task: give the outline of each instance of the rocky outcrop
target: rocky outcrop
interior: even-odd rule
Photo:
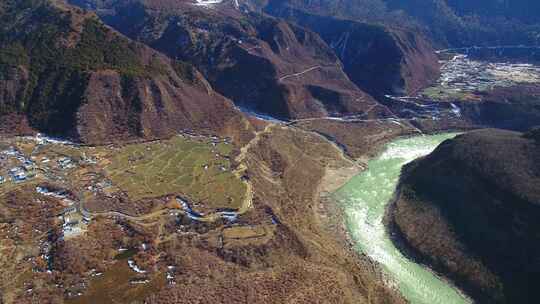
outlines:
[[[438,272],[448,277],[479,303],[535,303],[538,296],[537,286],[540,269],[538,258],[540,252],[538,232],[540,228],[538,221],[540,214],[540,150],[535,136],[536,130],[524,135],[516,132],[488,129],[469,133],[443,143],[431,154],[406,166],[403,172],[399,194],[389,213],[390,228],[399,236],[397,240],[415,259],[430,266]]]
[[[262,14],[237,10],[232,3],[222,3],[210,8],[187,2],[163,1],[125,1],[117,0],[102,4],[92,1],[92,5],[107,23],[133,39],[142,41],[172,58],[177,58],[194,64],[203,74],[217,91],[234,101],[237,105],[255,111],[287,119],[355,114],[365,114],[368,118],[389,114],[383,106],[367,112],[377,104],[373,98],[355,85],[344,71],[341,62],[332,49],[315,33],[299,26]]]
[[[24,133],[30,129],[93,144],[122,140],[150,139],[166,137],[185,129],[231,137],[241,143],[249,139],[252,129],[249,123],[230,101],[214,91],[201,74],[190,65],[178,60],[172,60],[142,44],[133,42],[102,24],[94,15],[56,1],[36,0],[27,5],[14,0],[5,3],[9,9],[0,11],[2,25],[0,55],[0,131],[13,134],[13,121],[25,122],[19,133]]]

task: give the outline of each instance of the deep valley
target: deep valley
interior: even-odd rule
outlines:
[[[0,0],[0,304],[23,303],[160,303],[359,303],[364,304],[536,303],[539,184],[540,68],[538,40],[540,7],[526,1],[383,0],[305,1],[284,0]]]

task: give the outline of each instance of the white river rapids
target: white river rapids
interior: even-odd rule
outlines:
[[[385,151],[379,156],[369,161],[367,170],[356,176],[334,194],[343,207],[346,221],[347,227],[357,249],[382,265],[384,270],[397,284],[402,295],[412,304],[446,304],[469,303],[471,302],[466,298],[450,284],[435,275],[424,266],[415,263],[404,256],[394,245],[389,237],[383,222],[386,208],[394,193],[400,174],[403,165],[419,157],[429,154],[443,141],[456,135],[448,133],[444,134],[416,137],[396,140],[386,145]]]

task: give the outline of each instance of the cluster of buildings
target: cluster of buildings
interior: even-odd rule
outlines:
[[[55,191],[43,186],[37,186],[36,188],[36,192],[41,195],[54,197],[62,200],[69,205],[73,205],[73,201],[72,201],[67,198],[68,194],[65,190],[57,190]]]
[[[8,167],[13,166],[7,170],[7,176],[0,175],[0,184],[6,182],[8,177],[15,183],[22,182],[32,178],[36,176],[36,167],[35,163],[14,147],[9,147],[8,149],[0,152],[0,164],[4,167]]]
[[[15,167],[9,170],[9,175],[14,182],[22,182],[27,180],[28,179],[35,177],[35,172],[31,171],[24,167],[20,166],[21,167]]]
[[[77,203],[73,200],[69,198],[69,195],[67,191],[61,189],[59,190],[52,190],[44,186],[36,186],[36,192],[42,195],[56,198],[62,200],[67,207],[61,212],[58,216],[62,223],[62,227],[64,238],[67,238],[78,235],[84,231],[91,220],[90,216],[85,214],[84,212],[79,212],[79,208]]]
[[[504,63],[506,62],[496,63],[472,60],[465,55],[456,55],[450,60],[444,63],[441,69],[442,74],[438,86],[447,90],[455,90],[465,92],[483,91],[496,86],[503,87],[509,86],[525,82],[532,83],[536,83],[540,82],[540,67],[530,64]]]
[[[20,183],[36,177],[38,170],[40,168],[44,175],[53,179],[57,179],[57,175],[53,171],[49,170],[51,168],[46,164],[51,163],[51,159],[44,156],[38,159],[36,164],[35,160],[34,162],[35,156],[29,157],[13,146],[11,146],[5,150],[0,151],[0,184],[2,184],[11,181],[15,183]],[[67,156],[63,156],[56,160],[54,166],[56,169],[65,170],[71,169],[76,167],[77,163]],[[38,163],[44,166],[38,166]],[[92,161],[92,159],[88,159],[88,161]]]

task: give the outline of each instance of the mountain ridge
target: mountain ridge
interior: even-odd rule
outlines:
[[[411,94],[434,82],[440,73],[435,53],[427,41],[411,32],[403,32],[379,26],[328,18],[312,15],[313,23],[326,24],[325,29],[336,27],[346,29],[327,33],[307,22],[263,9],[250,2],[239,2],[240,8],[235,8],[235,3],[228,1],[209,7],[197,6],[190,2],[136,1],[115,0],[104,3],[92,0],[73,2],[84,7],[89,7],[99,13],[108,24],[136,40],[140,40],[172,57],[193,62],[218,91],[245,108],[287,119],[350,115],[363,115],[367,118],[390,115],[384,106],[379,106],[372,112],[375,101],[387,94]],[[332,44],[349,28],[354,32],[350,48],[346,48],[347,56],[340,56],[344,53]],[[211,34],[206,38],[201,38],[201,34],[209,29]],[[234,64],[234,70],[225,67]],[[385,59],[393,63],[386,65]],[[371,48],[364,47],[374,44]]]
[[[239,106],[285,119],[289,119],[349,114],[361,114],[377,103],[374,99],[354,85],[343,71],[341,64],[331,49],[315,34],[305,29],[272,17],[251,12],[243,13],[223,2],[217,10],[182,2],[126,1],[114,1],[104,4],[94,3],[94,8],[108,24],[136,40],[140,40],[172,57],[192,62],[219,92],[230,98]],[[385,108],[381,106],[381,114],[386,115]]]
[[[56,1],[30,0],[24,3],[11,1],[5,4],[7,8],[3,13],[2,26],[4,35],[0,67],[2,67],[0,114],[27,126],[26,131],[32,129],[53,135],[65,136],[88,143],[104,143],[112,140],[147,139],[166,137],[184,129],[192,129],[245,139],[251,128],[243,116],[230,101],[214,92],[198,71],[188,64],[171,60],[146,46],[133,42],[103,25],[95,16]],[[9,121],[3,120],[3,125],[8,125]],[[230,129],[227,125],[236,126]]]

